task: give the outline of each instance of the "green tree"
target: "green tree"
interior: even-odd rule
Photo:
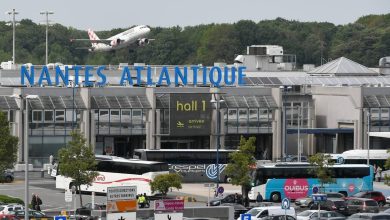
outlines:
[[[321,185],[321,190],[324,190],[324,184],[334,182],[334,179],[332,178],[333,174],[331,169],[328,168],[334,164],[334,163],[331,159],[331,155],[322,154],[321,152],[309,157],[309,163],[314,167],[309,169],[309,173],[313,174],[314,175],[318,178]]]
[[[81,192],[80,187],[82,185],[89,185],[93,182],[94,178],[98,176],[98,172],[96,172],[96,163],[94,153],[91,146],[87,146],[86,141],[82,134],[76,131],[71,132],[72,140],[68,143],[66,147],[59,150],[59,171],[63,176],[69,177],[73,179],[73,181],[69,187],[74,186]],[[80,192],[80,203],[82,206],[82,196]]]
[[[150,184],[152,193],[159,191],[163,196],[166,196],[170,188],[172,188],[181,189],[182,187],[181,182],[182,184],[182,178],[179,174],[175,173],[170,173],[168,174],[162,174],[155,177],[154,180],[149,183]]]
[[[251,187],[251,168],[256,162],[254,155],[255,153],[255,145],[256,139],[255,137],[251,137],[247,140],[241,135],[240,143],[238,151],[229,154],[230,161],[226,168],[226,173],[232,180],[232,184],[241,186],[242,193],[244,200],[248,199],[248,193]]]
[[[0,173],[2,173],[7,169],[12,169],[17,159],[17,150],[18,138],[10,134],[10,127],[9,123],[7,119],[7,115],[4,112],[0,111]]]

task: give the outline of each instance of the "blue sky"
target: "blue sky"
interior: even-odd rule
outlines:
[[[167,27],[176,25],[183,26],[213,23],[232,23],[242,19],[249,19],[256,22],[267,19],[273,19],[280,17],[290,20],[306,21],[329,22],[336,24],[344,24],[351,23],[363,15],[390,13],[390,0],[266,0],[182,0],[149,0],[145,1],[121,0],[104,1],[90,0],[1,0],[1,9],[5,13],[0,13],[0,20],[5,21],[11,19],[5,12],[15,8],[19,13],[17,19],[29,18],[37,23],[43,22],[44,18],[39,11],[51,10],[56,13],[49,18],[56,23],[80,29],[92,28],[96,30],[108,30],[114,28],[125,28],[133,25],[144,24],[154,27],[159,26]]]

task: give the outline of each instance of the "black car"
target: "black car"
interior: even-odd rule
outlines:
[[[83,216],[91,216],[92,211],[95,210],[106,210],[106,205],[104,204],[94,204],[93,209],[91,203],[88,203],[83,206],[83,207],[76,209],[76,215]]]
[[[45,218],[47,217],[46,214],[40,211],[33,210],[29,210],[29,217],[32,218]],[[23,210],[19,210],[21,211],[17,211],[13,212],[16,214],[14,214],[16,218],[24,218],[25,216],[25,211]]]
[[[344,215],[346,215],[348,214],[347,203],[342,199],[327,199],[329,200],[319,202],[321,211],[322,210],[331,211],[335,211]],[[312,204],[310,208],[312,210],[318,210],[318,202],[316,202]]]
[[[233,206],[234,210],[234,217],[235,219],[239,217],[240,217],[240,215],[245,213],[249,210],[242,205],[234,203],[223,203],[219,206]]]
[[[2,173],[4,174],[0,176],[0,182],[5,183],[3,182],[8,183],[9,183],[13,181],[14,179],[14,173],[12,171],[8,170],[7,170]]]
[[[243,200],[243,198],[241,194],[238,194],[238,198],[236,203],[235,200],[235,194],[229,194],[227,195],[226,195],[222,198],[217,198],[210,201],[209,206],[218,206],[222,204],[223,203],[235,203],[242,204]]]

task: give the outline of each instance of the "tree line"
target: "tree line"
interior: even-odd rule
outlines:
[[[91,46],[88,42],[71,43],[70,38],[88,38],[86,31],[68,27],[58,24],[49,27],[49,62],[60,62],[65,64],[116,65],[120,63],[144,63],[154,65],[163,65],[198,64],[211,65],[215,62],[221,62],[232,63],[236,54],[245,54],[247,45],[278,45],[283,46],[285,54],[296,54],[298,68],[304,64],[312,64],[321,65],[321,60],[328,61],[343,56],[347,57],[366,66],[373,67],[378,66],[378,62],[381,57],[390,56],[390,14],[363,16],[353,23],[342,25],[336,25],[326,22],[302,22],[280,18],[256,22],[249,20],[241,20],[232,24],[211,24],[181,27],[153,27],[149,37],[155,39],[150,45],[132,50],[127,48],[105,53],[91,53],[86,50],[79,50],[78,47]],[[45,64],[45,25],[39,25],[28,19],[23,19],[16,28],[16,63],[22,63]],[[0,22],[0,61],[12,60],[12,26],[8,26],[5,22]],[[118,28],[107,31],[97,31],[98,36],[102,39],[124,31],[126,28]]]

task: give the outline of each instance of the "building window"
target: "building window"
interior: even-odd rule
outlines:
[[[64,122],[65,120],[65,114],[64,110],[56,110],[55,113],[55,118],[56,122]]]
[[[53,111],[51,110],[45,110],[44,113],[44,121],[47,122],[53,122],[54,118],[53,115]]]
[[[40,110],[34,110],[32,113],[32,121],[35,122],[42,122],[42,111]]]

